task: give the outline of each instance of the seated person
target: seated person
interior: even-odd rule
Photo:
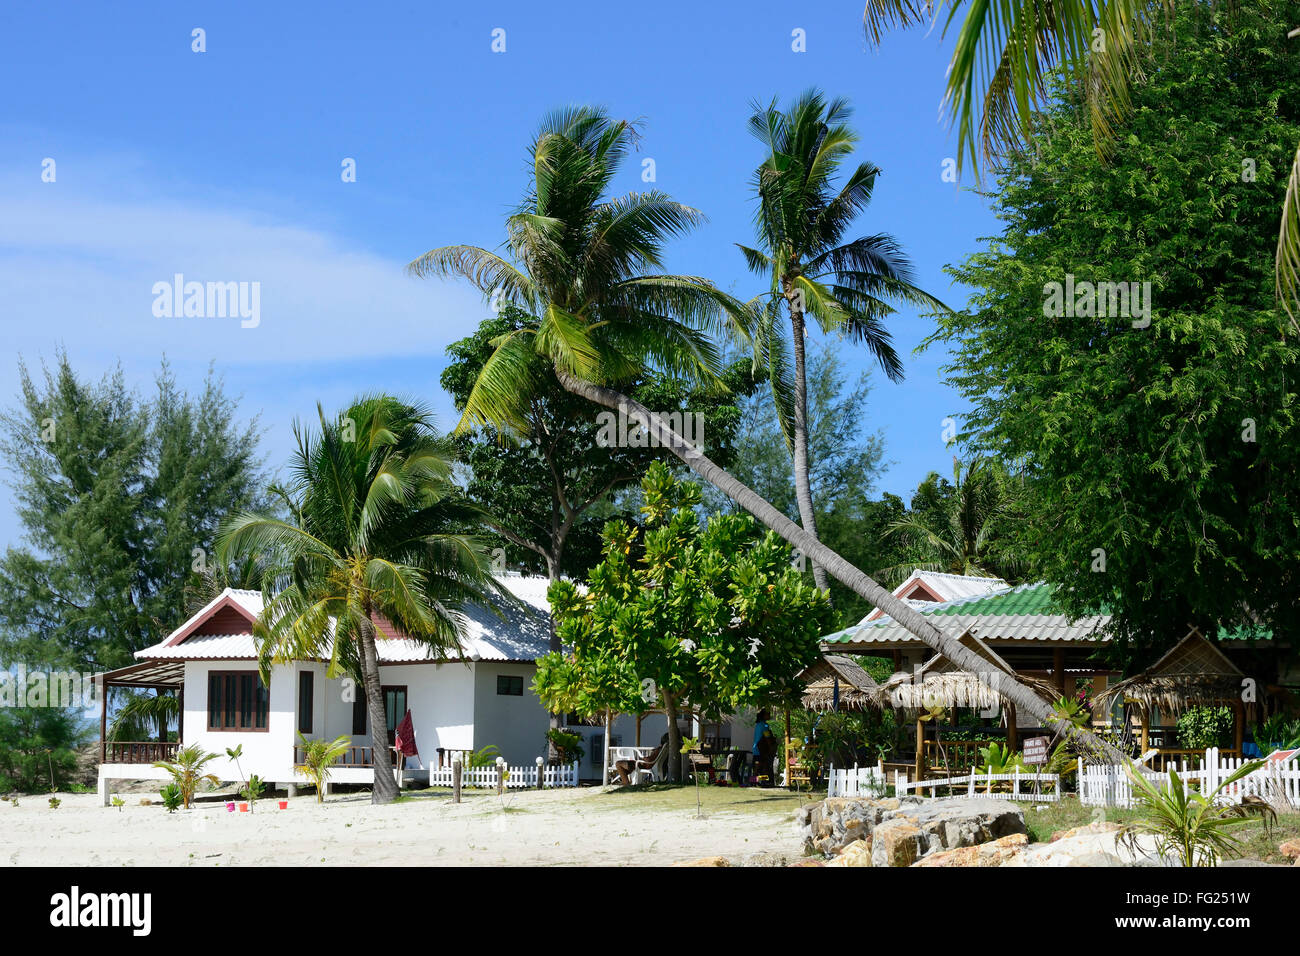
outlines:
[[[622,786],[627,786],[631,783],[629,775],[633,769],[649,770],[654,767],[661,753],[668,743],[669,734],[665,733],[661,739],[661,743],[647,755],[638,759],[634,762],[630,760],[620,760],[615,763],[615,767],[619,774]]]

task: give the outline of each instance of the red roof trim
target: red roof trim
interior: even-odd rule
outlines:
[[[225,609],[232,608],[247,621],[250,627],[255,623],[256,617],[235,599],[233,595],[226,594],[205,611],[197,615],[165,641],[162,646],[171,647],[182,643],[216,614]]]

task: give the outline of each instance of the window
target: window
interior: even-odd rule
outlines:
[[[301,671],[299,676],[298,725],[298,731],[304,735],[312,732],[313,718],[314,684],[314,674],[310,671]]]
[[[357,686],[358,695],[353,701],[352,730],[352,735],[365,735],[367,731],[367,708],[364,690]]]
[[[210,672],[208,680],[208,731],[266,731],[268,727],[269,692],[256,671],[240,671],[236,672]]]
[[[523,696],[523,676],[497,675],[497,688],[496,693],[500,696]]]

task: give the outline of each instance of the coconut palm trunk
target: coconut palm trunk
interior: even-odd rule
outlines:
[[[568,391],[644,424],[646,431],[702,478],[721,491],[797,549],[822,566],[833,577],[889,615],[929,647],[978,678],[1016,706],[1018,711],[1030,714],[1050,727],[1054,715],[1051,706],[1026,686],[1000,671],[990,670],[988,662],[954,638],[943,633],[920,614],[786,516],[751,489],[716,464],[669,427],[666,421],[638,402],[614,390],[574,377],[557,368],[558,379]],[[1095,759],[1122,764],[1130,759],[1086,729],[1069,727],[1065,732],[1077,745],[1088,750]]]
[[[387,738],[387,726],[374,627],[365,621],[359,629],[359,645],[363,684],[370,727],[374,784],[372,794],[372,802],[376,804],[391,803],[399,794],[393,770],[393,765]]]
[[[817,531],[809,468],[807,401],[806,349],[804,315],[798,307],[792,289],[788,294],[793,332],[794,375],[793,442],[793,460],[796,498],[802,526],[816,540]],[[815,585],[822,590],[828,590],[827,573],[820,563],[813,561],[812,569]]]

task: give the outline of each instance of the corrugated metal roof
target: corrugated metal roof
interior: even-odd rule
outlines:
[[[1104,628],[1111,618],[1108,614],[1096,615],[1072,621],[1055,607],[1049,585],[1040,582],[1012,587],[1008,586],[987,594],[979,594],[926,605],[916,609],[942,631],[957,635],[970,631],[983,640],[1056,641],[1105,640]],[[823,644],[852,644],[915,643],[918,639],[887,615],[823,637]]]
[[[464,612],[461,645],[464,656],[471,660],[532,661],[549,651],[549,604],[545,596],[550,581],[542,576],[498,575],[498,581],[522,603],[522,607],[502,605],[500,617],[485,608],[473,607]],[[135,657],[142,659],[257,659],[256,642],[250,632],[225,635],[192,635],[171,648],[164,642],[136,652]],[[405,637],[389,637],[376,642],[381,663],[419,662],[439,659],[424,643]],[[178,633],[218,604],[221,597],[229,595],[256,616],[263,608],[262,595],[256,591],[228,589],[173,634]]]

